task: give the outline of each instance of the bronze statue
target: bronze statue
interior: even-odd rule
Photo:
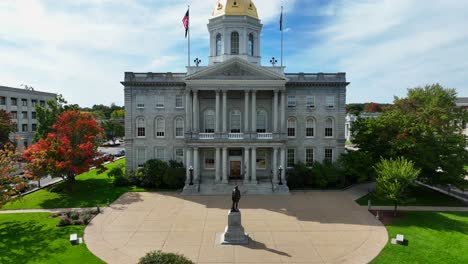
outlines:
[[[241,194],[238,188],[238,186],[235,186],[234,190],[232,192],[232,206],[231,211],[236,212],[238,212],[238,204],[241,197]]]

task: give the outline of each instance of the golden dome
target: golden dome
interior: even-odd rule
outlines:
[[[224,15],[231,16],[249,16],[259,20],[258,15],[256,7],[252,0],[218,0],[212,14],[213,17],[216,17]]]

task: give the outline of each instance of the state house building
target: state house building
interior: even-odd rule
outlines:
[[[187,170],[187,189],[191,172],[196,190],[202,193],[221,193],[231,190],[234,184],[242,185],[241,189],[250,193],[287,192],[285,185],[287,169],[299,161],[310,165],[315,161],[336,160],[345,149],[345,107],[347,82],[345,73],[284,73],[285,67],[261,65],[260,40],[262,27],[255,5],[252,0],[220,0],[215,6],[208,24],[210,49],[208,66],[188,67],[186,73],[146,73],[126,72],[123,84],[125,88],[126,165],[129,172],[143,165],[148,159],[177,160],[183,162]],[[280,177],[283,185],[279,185]]]

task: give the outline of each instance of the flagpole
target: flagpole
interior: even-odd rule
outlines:
[[[281,24],[282,22],[281,27],[281,67],[283,67],[283,6],[281,6],[281,17],[282,19]]]
[[[191,53],[190,48],[190,20],[191,20],[190,17],[190,5],[188,5],[188,11],[189,15],[188,20],[188,66],[189,68],[191,64],[190,61],[191,63],[190,54],[191,56],[190,51]]]

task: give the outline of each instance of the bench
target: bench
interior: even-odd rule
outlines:
[[[70,236],[70,240],[71,244],[77,244],[78,240],[77,234],[71,234]]]
[[[396,238],[396,242],[399,244],[403,244],[404,242],[404,235],[400,234],[397,234]]]

